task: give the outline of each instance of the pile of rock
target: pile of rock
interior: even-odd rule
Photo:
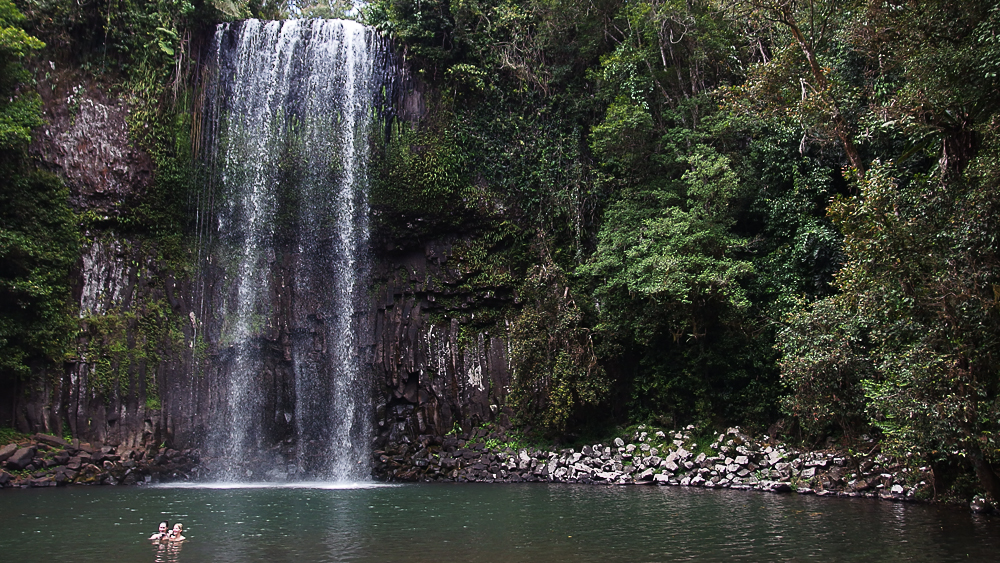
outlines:
[[[196,450],[178,451],[164,448],[151,452],[132,450],[117,452],[114,446],[95,446],[75,440],[71,443],[59,437],[37,433],[28,440],[0,447],[0,463],[6,469],[0,472],[0,487],[46,487],[70,484],[96,484],[127,485],[148,483],[163,480],[181,480],[190,478],[196,473],[199,456]]]
[[[571,449],[551,451],[528,448],[513,449],[496,445],[503,438],[480,429],[465,438],[449,437],[439,440],[425,436],[416,444],[403,444],[395,448],[375,452],[375,476],[383,480],[412,481],[540,482],[628,484],[650,484],[740,489],[807,494],[878,497],[899,500],[912,500],[920,489],[927,486],[926,468],[913,471],[883,455],[851,456],[835,452],[802,452],[764,438],[754,441],[737,427],[711,438],[713,443],[699,446],[692,438],[692,427],[670,433],[639,427],[628,442],[620,436],[610,444],[585,445],[578,451]]]

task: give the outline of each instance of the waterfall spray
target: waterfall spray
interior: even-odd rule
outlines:
[[[208,256],[216,273],[211,289],[217,343],[223,366],[214,426],[209,432],[207,448],[219,461],[219,476],[226,480],[296,477],[354,481],[369,476],[370,415],[365,373],[358,353],[368,260],[367,159],[374,128],[375,101],[382,89],[385,44],[369,29],[354,22],[333,20],[247,21],[218,26],[213,43],[212,79],[207,96],[204,160],[210,173],[214,219]]]

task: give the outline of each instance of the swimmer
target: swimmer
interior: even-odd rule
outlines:
[[[186,538],[182,535],[182,531],[183,527],[181,523],[176,523],[173,528],[169,535],[169,541],[176,542],[184,541]]]
[[[152,534],[149,538],[150,541],[162,541],[167,539],[170,534],[168,530],[169,526],[168,521],[164,521],[159,524],[158,528],[158,532]]]

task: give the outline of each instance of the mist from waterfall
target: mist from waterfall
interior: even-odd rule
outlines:
[[[215,335],[223,372],[205,448],[217,461],[219,478],[230,481],[292,478],[349,481],[368,478],[371,439],[369,394],[359,352],[363,318],[358,308],[364,297],[368,260],[367,162],[377,98],[383,90],[385,44],[373,31],[355,22],[334,20],[246,21],[218,25],[213,41],[205,103],[203,160],[211,180],[201,207],[206,225],[205,258],[218,273],[209,294],[215,305],[205,312],[220,326]],[[291,386],[278,372],[291,372]]]

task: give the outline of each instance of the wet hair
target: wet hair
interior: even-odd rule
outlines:
[[[162,521],[160,524],[168,528],[170,527],[168,521]]]

